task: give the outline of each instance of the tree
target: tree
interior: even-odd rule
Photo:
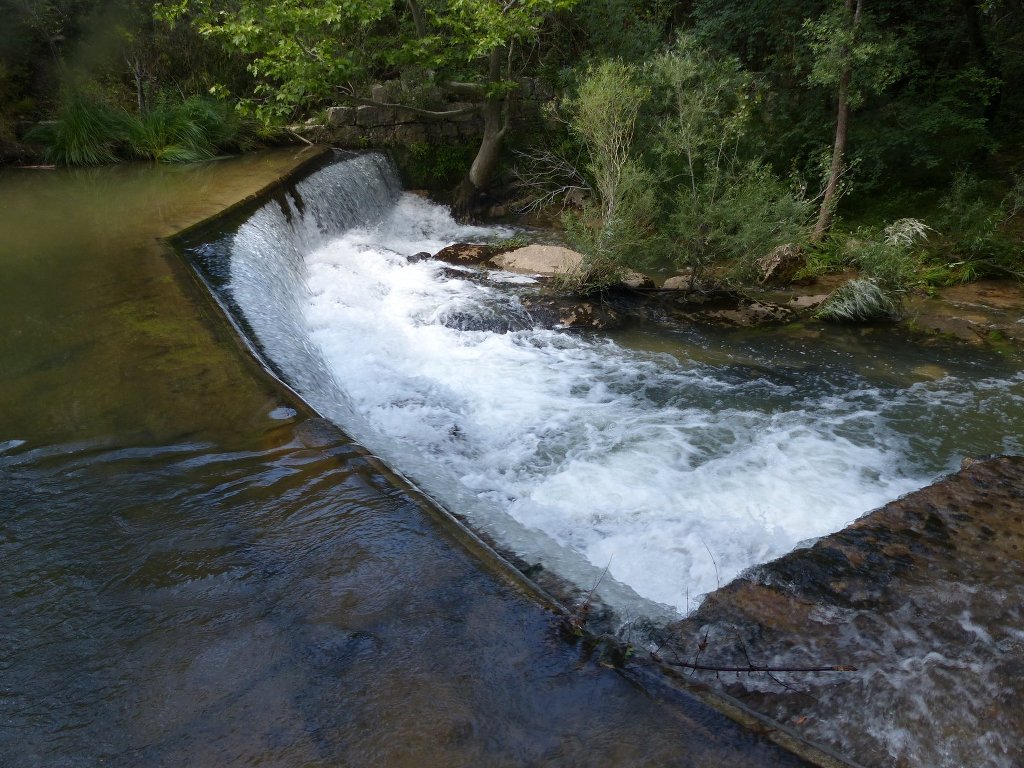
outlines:
[[[159,11],[167,19],[186,19],[204,35],[218,40],[225,48],[242,51],[250,57],[249,70],[256,80],[256,89],[248,105],[263,119],[283,118],[341,96],[360,103],[380,103],[356,97],[361,85],[377,74],[417,70],[448,93],[476,101],[485,129],[476,155],[456,193],[456,208],[464,212],[471,210],[497,166],[510,123],[509,99],[516,85],[512,78],[513,48],[537,39],[542,22],[554,12],[571,7],[578,0],[407,0],[403,5],[387,0],[271,0],[169,0]],[[417,109],[420,114],[442,117],[451,112]]]
[[[809,20],[803,24],[815,59],[809,80],[814,84],[836,88],[836,130],[830,166],[817,221],[811,239],[816,242],[822,240],[830,227],[846,158],[850,111],[861,104],[866,92],[880,93],[895,81],[903,69],[898,44],[892,35],[873,28],[869,30],[872,34],[865,34],[864,0],[843,0],[843,8],[833,8],[814,21]]]

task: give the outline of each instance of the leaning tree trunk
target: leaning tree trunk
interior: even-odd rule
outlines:
[[[453,204],[453,209],[458,218],[469,218],[479,211],[481,204],[481,198],[494,173],[500,159],[504,139],[509,127],[508,97],[487,95],[481,109],[484,125],[484,130],[480,145],[468,172],[455,190]],[[495,49],[490,53],[489,81],[492,85],[499,82],[502,56],[500,49]]]
[[[832,223],[839,183],[844,167],[848,132],[849,110],[849,92],[852,75],[852,55],[848,50],[839,81],[836,133],[829,175],[823,196],[818,218],[811,237],[811,242],[820,242],[828,231]],[[853,18],[853,28],[855,32],[861,17],[863,0],[856,0],[856,8]],[[846,0],[847,10],[853,10],[854,0]]]

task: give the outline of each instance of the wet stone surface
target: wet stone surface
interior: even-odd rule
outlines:
[[[773,666],[853,665],[856,672],[724,676],[719,684],[750,706],[866,765],[937,766],[973,765],[1018,766],[1024,763],[1024,707],[1024,523],[1024,457],[1002,457],[966,463],[960,472],[864,516],[849,527],[755,570],[711,594],[696,612],[673,628],[677,657],[709,665],[742,666],[751,664]]]

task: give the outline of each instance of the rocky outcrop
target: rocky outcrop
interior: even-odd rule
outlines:
[[[759,273],[758,280],[761,284],[785,285],[791,282],[805,262],[805,255],[798,245],[791,244],[785,244],[776,247],[757,261],[757,265]]]

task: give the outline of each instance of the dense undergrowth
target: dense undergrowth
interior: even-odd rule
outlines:
[[[39,142],[49,163],[91,165],[133,158],[183,163],[250,148],[261,133],[322,116],[329,105],[363,103],[382,81],[401,84],[388,98],[428,110],[463,109],[467,99],[492,108],[491,134],[506,150],[491,179],[523,208],[561,211],[567,235],[588,258],[578,273],[565,277],[565,288],[598,293],[628,270],[687,270],[694,286],[759,281],[766,258],[782,249],[802,257],[796,278],[856,269],[861,279],[835,307],[836,316],[898,315],[905,294],[989,277],[1021,279],[1024,274],[1024,161],[1019,145],[1024,118],[1024,5],[1006,0],[981,3],[950,0],[915,5],[886,0],[784,0],[769,4],[735,0],[700,0],[682,5],[655,0],[525,0],[510,5],[481,0],[262,3],[257,0],[37,0],[0,0],[0,157],[23,157],[26,140]],[[421,141],[403,149],[418,185],[456,185],[475,161],[474,145],[435,146]],[[555,94],[538,120],[516,102],[529,89]],[[916,221],[909,242],[895,235]]]

